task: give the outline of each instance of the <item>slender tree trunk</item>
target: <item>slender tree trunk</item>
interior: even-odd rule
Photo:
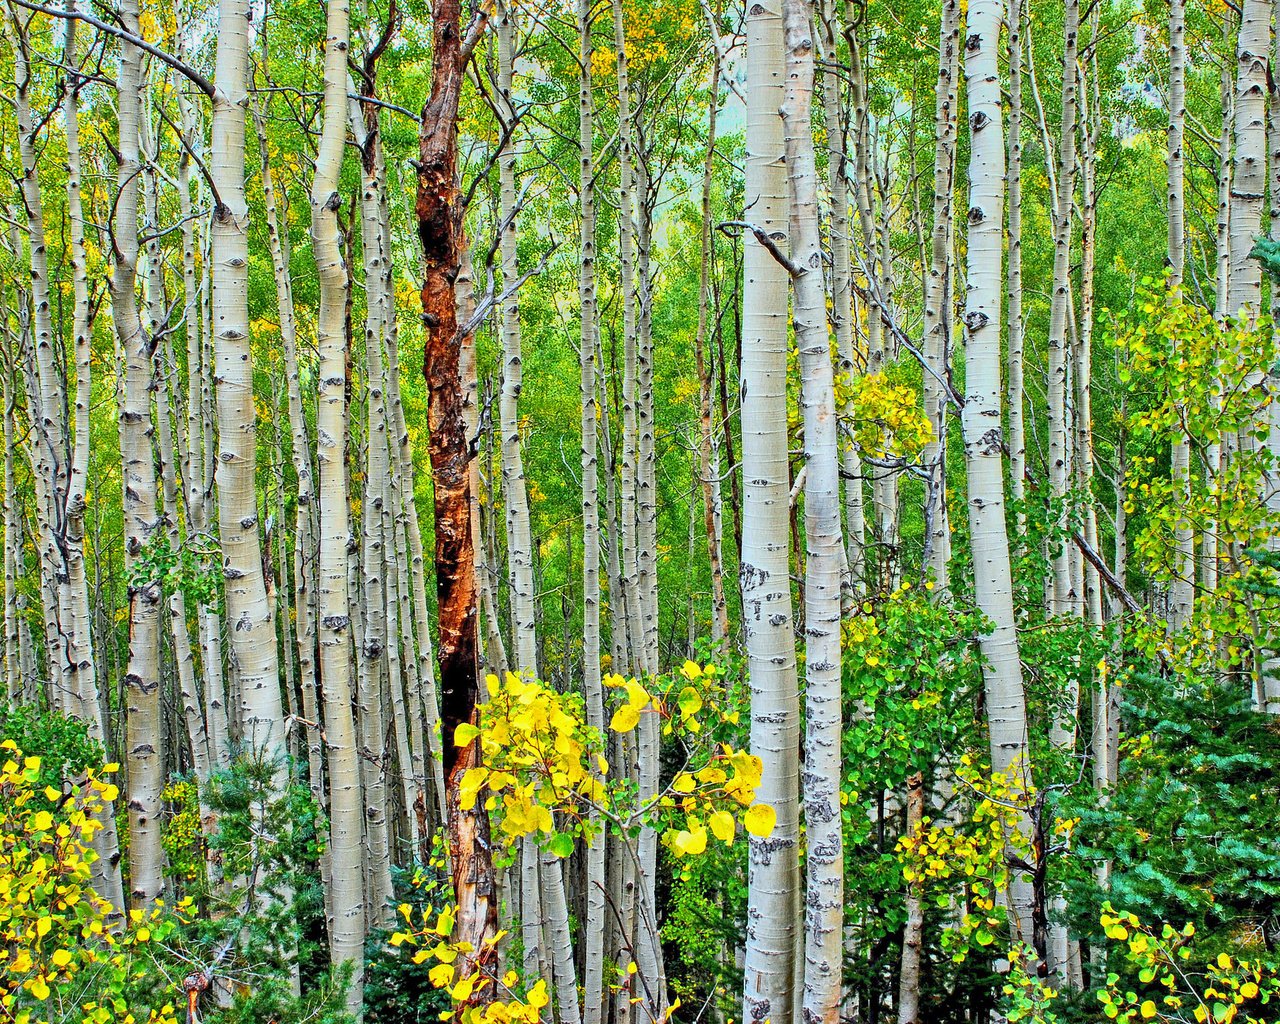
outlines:
[[[1007,384],[1009,408],[1008,415],[1011,494],[1016,504],[1017,537],[1022,538],[1026,529],[1025,501],[1026,449],[1024,410],[1024,365],[1023,361],[1024,327],[1022,313],[1022,77],[1023,55],[1022,28],[1022,0],[1011,0],[1008,21],[1009,81],[1008,182],[1008,262],[1007,273],[1008,319],[1007,352],[1008,371]]]
[[[596,286],[596,238],[595,165],[593,144],[594,106],[592,76],[592,0],[578,0],[576,9],[579,45],[579,152],[580,260],[579,264],[581,445],[583,536],[583,690],[587,724],[605,734],[605,722],[601,674],[599,480],[598,468],[597,381],[598,314]],[[586,916],[583,929],[584,963],[582,1010],[582,1024],[601,1024],[604,1013],[604,966],[606,925],[609,913],[606,886],[606,834],[594,813],[591,822],[596,828],[587,846],[585,877],[586,893]]]
[[[348,348],[345,318],[349,284],[338,220],[340,174],[347,126],[346,60],[349,38],[349,8],[346,0],[329,0],[327,5],[323,126],[311,194],[312,244],[321,291],[316,345],[319,353],[317,428],[320,482],[319,653],[328,757],[332,909],[329,924],[330,953],[335,964],[351,963],[354,974],[348,994],[348,1011],[360,1014],[366,912],[361,869],[363,802],[352,705],[350,642],[351,609],[348,585],[348,490],[344,453],[348,431],[346,399]]]
[[[248,212],[244,188],[247,46],[250,11],[248,0],[219,0],[219,13],[210,171],[217,193],[212,228],[214,382],[219,433],[217,479],[220,532],[230,648],[240,684],[238,718],[245,746],[279,761],[274,787],[284,789],[284,732],[276,644],[266,592],[255,490],[256,430],[248,297]]]
[[[722,651],[729,632],[728,611],[724,585],[722,499],[720,477],[719,434],[715,428],[713,406],[713,375],[707,359],[708,320],[713,312],[710,276],[713,251],[712,234],[712,195],[721,67],[719,47],[715,47],[712,56],[711,90],[708,113],[707,145],[702,178],[698,324],[695,339],[695,358],[699,384],[699,454],[698,469],[703,500],[704,522],[712,588],[711,641],[716,652]]]
[[[785,0],[786,88],[782,113],[790,188],[791,259],[795,268],[793,322],[801,366],[806,480],[804,486],[806,550],[805,599],[806,704],[805,764],[803,775],[807,845],[803,1017],[810,1024],[837,1024],[840,1018],[843,888],[844,862],[839,784],[841,777],[841,599],[844,553],[841,524],[839,461],[834,379],[828,335],[811,113],[814,78],[811,0]]]
[[[966,308],[965,312],[966,400],[961,417],[968,479],[968,511],[975,572],[975,600],[993,628],[980,639],[993,771],[1006,775],[1013,787],[1029,795],[1031,778],[1025,698],[1014,613],[1009,551],[1004,514],[1000,373],[1002,210],[1004,195],[1004,147],[997,54],[1003,12],[1002,0],[974,0],[969,6],[964,67],[967,86],[970,145]],[[1008,894],[1015,940],[1029,947],[1033,943],[1032,910],[1034,899],[1030,883],[1015,871]],[[1031,833],[1029,817],[1022,813],[1018,827],[1028,841]]]
[[[1055,522],[1059,531],[1067,530],[1068,514],[1066,503],[1071,473],[1067,400],[1068,354],[1067,325],[1071,294],[1070,266],[1076,169],[1076,129],[1079,82],[1077,63],[1079,19],[1079,0],[1065,0],[1061,134],[1058,151],[1057,189],[1054,210],[1054,256],[1048,343],[1049,484],[1051,501],[1055,503]],[[1052,562],[1053,589],[1049,615],[1076,614],[1078,601],[1071,585],[1069,543],[1054,539],[1055,552]],[[1058,722],[1056,742],[1062,743],[1061,726]]]
[[[1185,44],[1185,0],[1170,0],[1169,23],[1169,124],[1167,142],[1168,242],[1169,287],[1176,295],[1182,287],[1185,257],[1185,186],[1184,182],[1185,86],[1186,55]],[[1175,530],[1176,561],[1175,576],[1171,586],[1169,626],[1175,630],[1182,628],[1190,618],[1194,598],[1195,566],[1194,534],[1189,520],[1180,519]],[[1176,431],[1172,442],[1171,476],[1185,506],[1190,501],[1190,443],[1182,431]]]
[[[771,837],[751,838],[744,974],[744,1020],[791,1024],[794,951],[798,914],[798,786],[799,712],[788,554],[788,449],[786,427],[787,273],[750,233],[744,235],[743,339],[741,378],[742,453],[744,489],[743,534],[740,567],[744,632],[751,692],[751,751],[764,762],[758,798],[774,807],[778,819]],[[745,217],[764,231],[785,251],[788,231],[785,150],[780,110],[785,96],[782,68],[783,26],[779,0],[763,0],[749,8],[747,19],[747,95]]]
[[[123,386],[120,392],[120,430],[124,463],[124,502],[127,566],[135,580],[129,587],[130,615],[129,662],[125,679],[128,697],[126,745],[129,771],[130,881],[132,903],[143,908],[161,894],[163,858],[159,818],[164,777],[160,682],[161,582],[145,573],[147,550],[160,526],[152,440],[151,389],[155,340],[145,337],[135,295],[137,276],[142,74],[140,49],[122,40],[118,75],[118,191],[115,202],[114,263],[111,278],[112,305],[117,338],[125,361]],[[137,5],[127,0],[121,11],[125,30],[139,34]]]
[[[319,700],[316,691],[315,552],[314,463],[303,404],[296,334],[296,323],[286,235],[281,229],[272,167],[270,162],[265,125],[259,110],[254,110],[262,167],[261,178],[266,216],[268,242],[275,282],[285,378],[291,455],[296,480],[293,567],[295,631],[304,715],[312,722],[318,722]],[[323,804],[323,739],[319,728],[307,728],[309,783],[314,797]]]
[[[946,457],[948,354],[951,342],[953,297],[951,293],[953,196],[957,119],[960,19],[959,0],[944,0],[940,19],[939,72],[935,90],[935,157],[933,219],[929,270],[925,280],[924,311],[925,369],[922,377],[925,411],[932,429],[932,438],[923,451],[923,460],[930,477],[926,484],[926,565],[942,595],[949,590],[950,527],[947,502]]]
[[[828,187],[831,198],[830,242],[832,265],[832,309],[830,318],[836,341],[837,373],[843,378],[848,396],[840,411],[841,417],[851,424],[854,416],[851,384],[858,371],[856,360],[852,300],[851,224],[849,213],[847,136],[841,77],[837,66],[839,34],[834,0],[823,0],[820,9],[820,34],[823,51],[823,95],[828,147]],[[866,583],[863,469],[860,456],[849,432],[841,438],[841,473],[844,478],[845,533],[847,570],[851,592],[858,594],[864,593]]]
[[[71,676],[71,688],[78,701],[77,715],[86,725],[90,737],[106,746],[104,709],[95,668],[84,546],[90,443],[91,359],[92,323],[81,184],[82,166],[79,137],[79,91],[83,83],[78,74],[68,70],[63,95],[63,111],[67,153],[67,209],[70,228],[74,302],[73,335],[75,360],[74,439],[65,512],[65,545],[70,617],[67,633],[67,658]],[[108,803],[97,817],[102,827],[92,841],[98,857],[92,867],[94,890],[121,911],[125,905],[120,866],[120,855],[114,806]],[[68,68],[77,68],[75,20],[68,20],[65,50]],[[6,482],[11,485],[11,414],[6,401]],[[17,678],[16,666],[8,663],[8,598],[6,593],[6,659],[11,687]]]

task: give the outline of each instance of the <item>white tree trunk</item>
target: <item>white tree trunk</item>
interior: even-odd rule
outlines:
[[[1008,539],[1005,525],[1001,416],[1000,349],[1004,144],[997,54],[1003,11],[1002,0],[974,0],[969,6],[964,67],[967,86],[970,145],[966,308],[964,318],[967,381],[962,423],[968,481],[968,510],[975,576],[975,601],[993,627],[981,640],[992,768],[1028,792],[1031,778],[1025,699],[1014,612]],[[1019,874],[1010,884],[1010,915],[1015,939],[1031,946],[1033,887]],[[1029,840],[1031,822],[1022,814],[1018,827]]]
[[[330,953],[335,964],[352,963],[354,972],[348,995],[348,1011],[359,1015],[362,988],[365,911],[361,866],[363,805],[352,708],[348,571],[348,490],[344,452],[347,437],[345,308],[349,284],[337,214],[340,201],[338,190],[347,125],[346,57],[349,37],[349,8],[346,0],[328,0],[324,78],[324,121],[311,195],[312,243],[321,290],[317,340],[320,361],[318,385],[317,430],[320,482],[319,640],[329,772],[330,821],[329,842],[332,865],[332,917],[329,923]]]
[[[787,335],[788,273],[753,236],[744,234],[744,285],[741,404],[744,499],[740,579],[751,701],[750,749],[764,764],[758,799],[773,806],[778,817],[772,836],[751,839],[742,1020],[791,1024],[796,933],[798,922],[798,785],[799,711],[788,550]],[[746,22],[747,106],[744,218],[767,233],[784,252],[787,248],[787,189],[783,129],[779,112],[784,99],[782,55],[784,42],[780,0],[766,0],[750,6]]]
[[[834,377],[828,334],[811,111],[814,77],[811,0],[785,0],[786,88],[782,112],[790,187],[791,258],[795,268],[793,322],[800,361],[806,480],[804,517],[806,545],[805,600],[806,708],[804,803],[807,840],[803,993],[803,1019],[810,1024],[839,1022],[842,972],[843,850],[841,804],[841,599],[844,553],[841,525],[839,462]]]

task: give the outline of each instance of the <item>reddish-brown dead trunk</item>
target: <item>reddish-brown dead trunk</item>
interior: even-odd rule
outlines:
[[[462,340],[457,319],[455,290],[464,242],[461,201],[457,184],[456,120],[465,64],[458,0],[435,0],[433,7],[433,72],[431,93],[422,113],[416,206],[419,234],[424,254],[425,276],[421,294],[426,332],[423,370],[428,389],[429,452],[434,490],[435,536],[434,551],[438,598],[441,719],[450,855],[457,906],[454,942],[469,943],[472,951],[459,956],[460,977],[478,969],[488,978],[497,963],[492,941],[497,929],[496,893],[483,794],[470,811],[460,808],[459,785],[464,772],[478,763],[478,743],[454,746],[457,725],[475,722],[478,699],[477,624],[473,542],[470,526],[470,439],[466,436],[459,362]],[[492,1001],[493,981],[476,985],[467,1006]]]

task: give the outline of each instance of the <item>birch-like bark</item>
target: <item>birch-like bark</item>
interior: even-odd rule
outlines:
[[[274,789],[283,790],[285,739],[275,636],[266,592],[255,488],[256,428],[249,315],[248,212],[244,189],[247,50],[250,12],[248,0],[219,0],[210,172],[217,193],[211,231],[214,374],[218,430],[217,488],[229,645],[239,684],[239,722],[244,746],[279,761]]]
[[[1170,291],[1177,295],[1182,287],[1185,258],[1185,198],[1184,165],[1186,48],[1185,43],[1185,0],[1170,0],[1169,23],[1169,123],[1167,139],[1168,238],[1167,257]],[[1195,571],[1194,535],[1189,521],[1180,517],[1175,530],[1175,576],[1170,589],[1169,627],[1174,630],[1182,628],[1190,619],[1194,597]],[[1172,439],[1171,476],[1184,506],[1190,501],[1190,440],[1178,429]]]
[[[311,194],[312,244],[321,291],[317,338],[319,357],[317,420],[317,449],[320,479],[319,654],[328,755],[332,915],[329,925],[330,953],[335,964],[351,963],[354,974],[348,993],[348,1011],[359,1015],[362,991],[365,908],[361,866],[363,803],[352,708],[348,571],[348,487],[344,455],[348,431],[346,400],[348,346],[345,319],[349,285],[338,219],[340,174],[347,127],[347,51],[349,43],[349,8],[347,0],[329,0],[327,7],[323,127]]]
[[[1076,169],[1076,141],[1079,80],[1077,61],[1080,7],[1078,0],[1066,0],[1064,18],[1062,108],[1054,218],[1054,256],[1048,340],[1048,412],[1050,500],[1056,505],[1056,525],[1064,539],[1068,520],[1066,501],[1071,475],[1067,395],[1068,340],[1067,335],[1068,309],[1071,299],[1071,250]],[[1053,589],[1048,613],[1052,616],[1077,614],[1078,597],[1071,586],[1069,545],[1065,539],[1055,540],[1056,549],[1052,561]],[[1062,723],[1055,723],[1055,742],[1062,743]]]
[[[592,75],[592,0],[578,0],[576,7],[579,49],[579,206],[580,210],[579,327],[583,541],[583,693],[588,726],[606,733],[601,674],[599,480],[598,466],[597,383],[598,314],[596,284],[596,173],[593,144],[594,106]],[[582,1010],[582,1024],[601,1024],[604,1014],[604,966],[606,925],[609,912],[606,888],[606,834],[594,809],[590,821],[598,830],[588,842],[585,868],[586,915],[583,927],[584,964]]]
[[[79,712],[79,701],[69,658],[70,610],[61,606],[68,569],[62,552],[64,503],[69,483],[69,453],[65,408],[66,394],[55,348],[44,210],[37,168],[36,129],[30,106],[31,69],[28,61],[31,15],[15,14],[11,25],[19,40],[14,47],[14,105],[21,170],[21,195],[28,235],[30,318],[26,349],[27,407],[31,430],[27,446],[35,495],[34,506],[48,673],[49,699],[52,707],[63,712]],[[15,241],[15,254],[22,250]]]
[[[503,373],[499,405],[503,490],[507,521],[509,578],[517,671],[536,679],[539,671],[530,513],[524,472],[518,406],[523,383],[519,296],[515,291],[502,303],[501,318]],[[509,3],[497,3],[495,24],[498,47],[497,101],[507,143],[498,156],[500,207],[502,229],[500,242],[503,286],[509,288],[518,279],[517,151],[513,141],[517,117],[513,97],[513,76],[515,13]]]
[[[621,482],[620,486],[621,594],[627,625],[628,647],[626,671],[645,671],[640,603],[636,522],[637,423],[636,416],[637,302],[635,272],[635,216],[634,153],[627,57],[621,0],[612,0],[614,39],[617,61],[619,115],[619,256],[623,298],[623,331],[624,361],[621,391],[622,395]]]
[[[921,456],[929,476],[926,484],[925,539],[925,563],[941,595],[949,591],[950,528],[947,503],[946,456],[948,354],[950,348],[953,322],[952,271],[953,196],[957,121],[960,15],[959,0],[943,0],[939,33],[939,71],[935,91],[934,193],[930,261],[924,292],[924,345],[925,365],[922,380],[925,412],[933,433]]]
[[[1271,7],[1269,0],[1244,0],[1236,47],[1237,71],[1234,94],[1233,134],[1234,140],[1228,235],[1230,268],[1227,311],[1229,315],[1256,315],[1261,309],[1261,265],[1248,256],[1260,231],[1266,183],[1266,106]],[[1257,368],[1259,376],[1265,368]]]
[[[798,788],[799,712],[788,551],[787,332],[787,272],[750,233],[744,237],[743,339],[741,377],[741,405],[744,500],[740,579],[751,701],[750,748],[763,762],[762,784],[756,795],[775,809],[777,819],[772,836],[751,839],[744,973],[743,1020],[791,1024],[799,881],[798,853]],[[779,112],[785,96],[781,56],[785,40],[779,0],[764,0],[750,6],[746,20],[747,106],[744,218],[767,233],[783,252],[787,250],[787,189],[783,127]]]
[[[790,223],[794,297],[793,324],[800,361],[805,460],[804,513],[806,550],[805,591],[806,722],[803,780],[807,847],[806,868],[803,1018],[809,1024],[835,1024],[839,1021],[842,972],[843,851],[840,785],[841,773],[841,600],[844,554],[841,524],[839,461],[834,378],[828,334],[811,110],[814,78],[811,0],[784,0],[786,84],[782,115],[790,190]]]
[[[921,971],[924,937],[924,912],[922,895],[917,884],[909,889],[906,899],[906,920],[903,931],[902,952],[899,975],[897,1024],[920,1024]],[[926,795],[923,775],[918,771],[907,780],[906,823],[905,836],[916,836],[922,826]]]
[[[142,54],[136,46],[122,39],[118,73],[118,160],[113,249],[115,258],[110,283],[116,334],[125,364],[119,414],[122,449],[126,564],[134,579],[129,588],[130,619],[129,656],[125,680],[127,696],[126,747],[129,777],[130,898],[136,907],[147,907],[161,894],[163,857],[159,818],[164,777],[160,682],[161,581],[140,574],[153,538],[160,527],[152,436],[151,391],[155,339],[145,337],[136,299],[141,122]],[[140,35],[137,4],[132,0],[121,5],[121,21],[126,30]]]
[[[314,463],[303,403],[297,347],[297,329],[289,261],[287,233],[282,231],[273,171],[262,112],[256,106],[253,111],[261,161],[261,180],[266,217],[268,246],[276,292],[290,436],[290,455],[296,478],[293,565],[295,633],[304,714],[311,722],[318,722],[319,700],[316,690],[316,589],[314,583],[316,548]],[[318,803],[323,803],[323,740],[319,729],[309,727],[307,735],[309,785]]]
[[[1009,548],[1005,522],[1001,422],[1000,343],[1002,273],[1002,211],[1004,195],[1004,142],[997,55],[1003,12],[1002,0],[975,0],[969,6],[964,65],[967,89],[970,142],[966,308],[964,318],[967,381],[962,423],[968,481],[968,513],[975,571],[975,599],[993,628],[980,639],[993,771],[1004,774],[1012,787],[1029,795],[1031,778],[1025,697],[1014,613]],[[1035,940],[1032,923],[1034,896],[1030,882],[1015,871],[1008,896],[1015,939],[1030,947]],[[1026,813],[1019,814],[1018,829],[1029,843],[1032,828]]]
[[[713,375],[707,359],[708,324],[713,300],[710,280],[712,249],[712,196],[721,65],[719,45],[713,47],[710,96],[708,111],[707,146],[702,176],[698,322],[695,340],[695,360],[699,383],[699,453],[698,470],[702,495],[704,527],[712,585],[711,638],[714,650],[720,652],[729,633],[728,612],[724,581],[722,495],[720,477],[719,433],[714,426],[713,397]]]
[[[828,188],[831,198],[830,243],[832,266],[831,290],[832,306],[830,321],[836,341],[837,372],[844,381],[848,397],[840,411],[841,418],[852,425],[854,415],[851,383],[858,371],[852,310],[852,242],[849,209],[847,135],[844,105],[842,101],[842,80],[837,66],[839,29],[834,0],[822,0],[819,10],[821,43],[823,50],[823,98],[828,147]],[[865,551],[865,518],[863,470],[859,453],[849,429],[841,438],[841,472],[844,479],[844,501],[846,556],[849,585],[853,593],[862,595],[866,584]]]
[[[1026,530],[1025,500],[1026,448],[1024,409],[1024,327],[1022,313],[1022,119],[1023,27],[1022,0],[1010,0],[1008,20],[1009,84],[1008,179],[1008,256],[1007,279],[1008,312],[1007,355],[1008,428],[1009,472],[1012,496],[1016,504],[1017,537],[1021,538]]]
[[[79,124],[79,93],[83,83],[76,71],[68,70],[64,86],[63,110],[67,155],[67,209],[70,228],[74,302],[73,333],[75,362],[74,437],[65,512],[65,547],[70,619],[67,635],[67,659],[71,677],[70,686],[78,702],[77,716],[86,724],[90,738],[106,746],[105,718],[93,655],[92,628],[84,550],[85,521],[90,442],[91,360],[92,325],[81,182],[82,167]],[[108,803],[97,817],[102,827],[92,840],[98,858],[91,867],[94,890],[120,911],[125,907],[116,819],[113,804]],[[6,660],[11,688],[18,679],[16,664],[10,665],[8,581],[10,551],[6,547]],[[6,400],[6,502],[11,502],[12,470],[12,428]],[[77,67],[75,19],[66,22],[65,60],[70,70]],[[74,11],[74,0],[69,0],[69,8]]]

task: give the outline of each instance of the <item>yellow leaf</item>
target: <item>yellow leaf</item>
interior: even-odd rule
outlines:
[[[747,831],[753,835],[762,838],[769,836],[775,827],[776,819],[776,813],[770,804],[756,803],[747,810],[743,817],[743,824]]]
[[[549,1002],[549,997],[545,981],[540,979],[526,996],[526,1000],[529,1005],[539,1010],[546,1006]]]
[[[469,723],[461,723],[455,728],[454,739],[454,744],[458,747],[467,747],[480,733],[480,729]]]
[[[618,708],[611,718],[610,729],[618,733],[628,733],[637,726],[639,721],[639,714],[637,709],[629,704]]]
[[[1141,1014],[1144,1019],[1149,1019],[1155,1016],[1157,1011],[1155,1003],[1151,1000],[1146,1000],[1141,1005],[1140,1010]]]
[[[42,973],[29,983],[29,990],[37,999],[42,1001],[48,998],[50,993],[50,989]]]
[[[716,811],[711,814],[709,820],[710,829],[714,836],[727,845],[733,842],[734,834],[734,821],[732,815],[724,811]]]
[[[59,949],[54,951],[51,957],[52,963],[57,967],[61,968],[66,966],[71,962],[72,958],[70,952],[64,949]]]

